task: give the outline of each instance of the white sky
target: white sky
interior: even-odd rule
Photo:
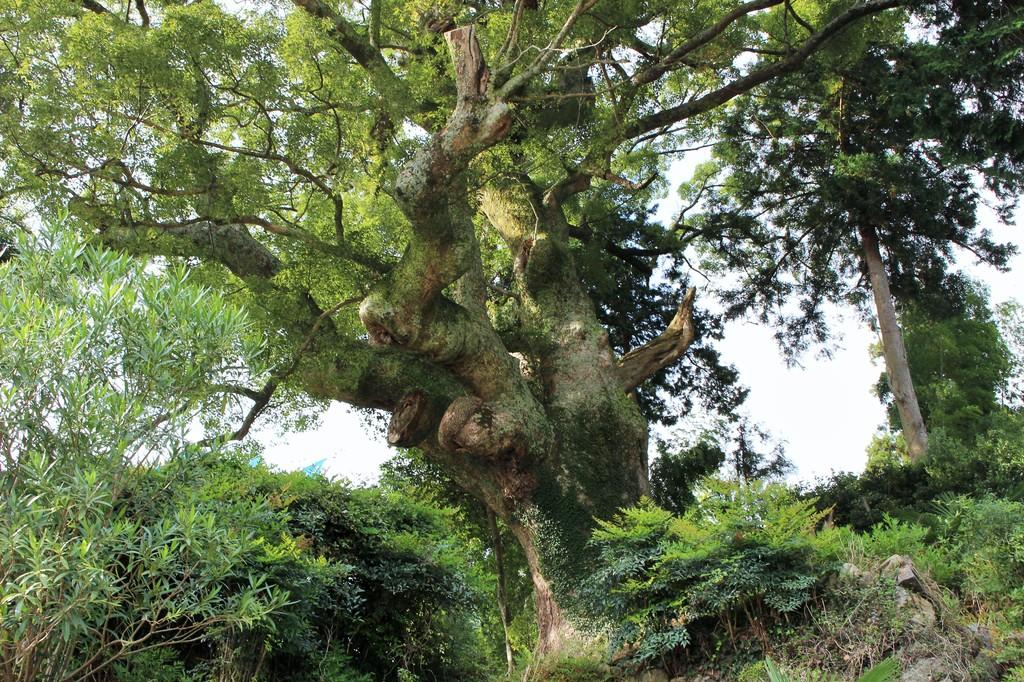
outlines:
[[[796,468],[794,478],[808,481],[835,471],[861,471],[866,459],[865,448],[885,418],[884,409],[872,392],[882,365],[871,360],[868,347],[878,339],[852,309],[834,309],[833,313],[836,346],[830,359],[821,358],[813,349],[800,359],[799,367],[788,367],[781,357],[771,328],[747,322],[729,323],[719,347],[724,362],[738,367],[741,382],[751,389],[743,411],[786,445],[786,453]],[[366,427],[363,419],[345,405],[334,403],[326,412],[319,428],[307,432],[278,435],[265,431],[255,434],[266,446],[266,462],[287,469],[298,469],[324,459],[323,473],[345,477],[355,482],[374,482],[381,464],[393,454],[381,435]],[[990,286],[992,305],[1024,296],[1024,255],[1016,255],[1007,274],[973,264],[973,257],[968,253],[958,262],[966,272]],[[991,211],[982,208],[981,218],[997,241],[1012,241],[1024,252],[1024,241],[1013,226],[1000,226]],[[687,177],[702,156],[694,155],[673,167],[668,176],[673,187]],[[660,204],[657,217],[671,220],[680,203],[674,191]],[[1017,224],[1024,222],[1024,209],[1017,209]]]

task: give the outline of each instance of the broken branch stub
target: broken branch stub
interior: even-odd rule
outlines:
[[[403,396],[394,410],[387,430],[387,440],[390,445],[398,447],[413,447],[429,437],[433,428],[434,421],[431,417],[430,401],[424,392],[417,390]]]
[[[663,368],[677,361],[687,350],[695,338],[695,331],[693,319],[693,305],[695,297],[695,288],[690,287],[687,291],[666,330],[646,344],[625,354],[619,361],[619,370],[625,391],[629,392],[635,389],[646,380]]]
[[[460,100],[473,99],[479,99],[485,96],[489,79],[489,71],[477,40],[474,25],[456,28],[445,33],[445,39],[449,49],[455,72],[457,93]]]

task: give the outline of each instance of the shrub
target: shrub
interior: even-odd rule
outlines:
[[[569,640],[558,650],[539,657],[528,656],[506,679],[521,680],[525,682],[612,682],[615,678],[612,668],[603,661],[602,645],[600,639],[586,640]]]
[[[175,652],[164,648],[144,651],[136,654],[123,661],[113,665],[114,679],[118,682],[191,682],[192,678],[186,673],[184,663],[178,659]]]
[[[985,602],[989,608],[1003,609],[1014,622],[1024,625],[1024,503],[992,497],[974,498],[959,496],[950,496],[935,502],[935,523],[944,548],[949,556],[956,557],[955,572],[950,581],[976,603]]]
[[[954,561],[946,550],[938,543],[933,530],[921,525],[900,520],[885,514],[882,521],[874,526],[867,532],[853,537],[853,543],[857,554],[866,558],[868,564],[896,555],[906,555],[911,557],[916,567],[926,572],[941,583],[947,584],[952,574]]]
[[[189,471],[197,496],[220,506],[225,524],[244,519],[257,534],[261,552],[252,570],[289,594],[289,605],[275,613],[270,627],[250,628],[230,643],[236,653],[222,661],[210,660],[207,652],[189,652],[191,657],[206,657],[207,667],[236,670],[258,658],[261,679],[330,680],[323,671],[339,669],[381,680],[409,679],[484,679],[488,672],[480,624],[486,596],[494,590],[490,575],[483,572],[483,550],[461,536],[453,510],[435,508],[402,495],[373,488],[357,488],[316,475],[277,472],[245,458],[220,456],[179,463]],[[138,498],[151,506],[176,495],[175,482],[184,476],[176,462],[152,472]],[[260,517],[245,510],[255,501],[265,501],[272,513]]]
[[[483,552],[464,543],[451,513],[374,490],[359,490],[315,476],[275,473],[251,461],[252,451],[189,445],[185,436],[198,422],[221,433],[230,417],[216,386],[245,384],[267,378],[242,375],[240,366],[256,367],[266,349],[237,308],[186,280],[183,270],[153,267],[95,248],[58,229],[40,239],[19,242],[17,257],[0,265],[0,337],[14,342],[0,344],[0,659],[0,678],[14,682],[80,680],[113,676],[123,680],[242,679],[340,680],[440,678],[473,680],[485,677],[478,612],[482,596],[492,588],[479,566]]]
[[[125,508],[125,491],[143,463],[181,450],[190,421],[214,399],[208,386],[226,380],[238,356],[256,353],[245,316],[212,294],[187,282],[182,270],[153,275],[140,263],[94,248],[58,230],[35,240],[21,239],[17,256],[0,267],[0,404],[0,636],[0,678],[12,681],[85,679],[143,651],[199,640],[212,634],[265,622],[286,597],[246,570],[257,551],[245,526],[220,525],[214,510],[184,493],[154,516],[134,519]]]
[[[747,486],[711,480],[702,492],[698,504],[682,516],[677,517],[647,501],[622,511],[614,520],[602,522],[593,537],[602,558],[589,592],[595,608],[611,626],[613,648],[626,649],[634,662],[646,663],[658,658],[670,661],[698,636],[713,635],[735,645],[741,631],[755,638],[762,647],[768,646],[768,626],[784,614],[796,611],[809,599],[812,589],[829,569],[816,558],[814,528],[824,516],[810,501],[799,501],[783,485],[756,483]]]

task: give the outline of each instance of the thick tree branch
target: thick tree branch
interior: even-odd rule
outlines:
[[[608,253],[618,258],[635,269],[649,276],[653,275],[655,263],[644,259],[650,259],[676,252],[679,247],[644,248],[626,247],[606,238],[601,244],[601,248]],[[571,226],[568,235],[586,243],[593,241],[594,233],[588,227],[584,226],[575,227]]]
[[[109,10],[104,6],[95,0],[82,0],[82,7],[91,12],[102,14],[110,14]]]
[[[132,219],[132,225],[164,229],[181,228],[203,223],[226,225],[246,225],[257,226],[269,233],[303,242],[315,250],[345,259],[381,274],[389,271],[393,265],[372,254],[368,253],[345,241],[342,220],[343,201],[329,186],[316,176],[285,157],[276,155],[235,148],[233,153],[284,163],[289,169],[312,183],[334,203],[335,232],[338,237],[337,244],[323,241],[307,230],[287,221],[279,222],[255,215],[238,215],[225,218],[202,216],[182,221],[167,221]],[[122,159],[113,158],[93,167],[67,161],[67,165],[80,171],[82,175],[112,183],[121,187],[136,189],[154,196],[185,197],[204,197],[210,194],[210,188],[175,189],[155,186],[138,180]],[[48,165],[40,164],[40,171],[65,177],[65,173]],[[120,171],[115,175],[108,175],[103,172],[114,167]]]
[[[279,383],[272,380],[266,384],[262,390],[255,393],[254,401],[239,427],[232,432],[208,438],[198,441],[196,445],[203,448],[212,447],[235,441],[241,441],[247,436],[258,417],[266,410]]]
[[[546,191],[544,199],[545,205],[554,206],[561,206],[569,198],[590,188],[592,181],[592,175],[588,173],[577,170],[567,174],[565,177],[554,184]]]
[[[132,226],[108,226],[102,229],[101,238],[106,244],[138,253],[154,252],[153,246],[146,246],[147,242],[164,235],[172,237],[169,249],[155,249],[159,251],[169,251],[181,256],[198,256],[221,263],[240,279],[250,278],[271,279],[280,269],[280,261],[267,247],[253,237],[242,223],[220,224],[205,220],[194,222],[156,226],[156,234],[147,235],[145,231]]]
[[[144,0],[135,0],[136,8],[140,16],[140,19],[143,27],[149,27],[151,22]]]
[[[221,387],[224,391],[248,397],[254,403],[240,426],[232,432],[217,437],[219,443],[243,438],[266,407],[278,385],[290,375],[312,395],[367,408],[395,410],[412,391],[422,390],[430,409],[425,418],[429,428],[414,435],[432,440],[442,419],[445,407],[464,394],[465,390],[448,370],[422,357],[399,349],[368,346],[362,342],[346,340],[325,327],[325,322],[343,305],[353,304],[363,299],[362,295],[347,300],[324,313],[307,292],[295,292],[272,281],[282,268],[282,263],[268,248],[250,235],[243,221],[259,225],[272,232],[282,231],[255,216],[244,217],[237,222],[221,223],[201,218],[179,222],[142,224],[124,213],[112,224],[112,214],[105,215],[98,207],[75,195],[70,205],[86,219],[99,226],[101,239],[109,245],[139,254],[194,256],[221,263],[259,294],[260,299],[272,296],[279,300],[266,311],[279,320],[284,330],[306,330],[293,362],[276,374],[263,388]],[[315,359],[304,361],[311,353],[313,340],[318,340]]]
[[[483,307],[475,301],[482,290],[478,275],[479,253],[463,175],[473,158],[505,136],[510,126],[510,108],[489,91],[490,74],[477,41],[473,26],[452,30],[445,34],[454,67],[458,99],[445,127],[428,141],[399,174],[394,197],[413,228],[408,248],[394,271],[360,305],[360,317],[375,343],[408,349],[450,369],[473,393],[450,402],[439,425],[438,440],[444,450],[491,457],[545,453],[550,434],[546,419],[515,363],[491,326]],[[406,396],[396,417],[395,438],[405,442],[407,431],[419,435],[420,414],[430,403]],[[456,304],[441,292],[468,274],[460,293],[467,306]]]
[[[290,363],[274,373],[260,391],[231,391],[240,392],[253,400],[253,404],[238,429],[230,433],[201,441],[198,445],[207,446],[242,440],[247,436],[258,417],[265,411],[278,387],[298,369],[303,358],[311,349],[323,323],[346,306],[357,303],[361,297],[355,297],[341,302],[319,315],[311,327],[304,341],[297,350]]]
[[[405,83],[393,72],[381,53],[373,44],[371,39],[378,36],[365,37],[358,32],[355,26],[322,0],[293,0],[294,4],[317,18],[325,20],[330,24],[332,35],[360,66],[364,68],[386,103],[394,108],[395,112],[403,116],[413,113],[419,109]]]
[[[425,386],[431,405],[447,405],[465,391],[447,370],[419,356],[394,348],[371,347],[361,342],[346,341],[323,328],[327,318],[307,293],[298,296],[271,281],[283,266],[275,255],[239,224],[218,225],[206,220],[156,228],[155,233],[130,226],[103,226],[100,235],[104,243],[139,254],[197,256],[223,264],[263,297],[274,295],[280,299],[269,312],[281,318],[282,327],[305,329],[307,334],[298,346],[304,349],[299,357],[310,355],[310,339],[330,333],[330,337],[319,344],[316,360],[291,370],[298,382],[313,395],[367,408],[391,410],[410,392]],[[248,389],[250,398],[256,400],[263,394],[263,390]],[[432,415],[434,430],[441,421],[440,412]],[[342,303],[353,304],[361,300],[361,296]],[[289,303],[283,306],[280,301],[289,299]]]
[[[646,344],[625,354],[619,361],[618,366],[623,386],[626,392],[632,391],[660,370],[676,362],[686,351],[694,340],[695,334],[693,319],[693,306],[695,295],[695,289],[691,287],[682,299],[675,315],[664,332]]]
[[[630,139],[664,126],[707,112],[739,95],[775,78],[795,71],[828,40],[858,19],[904,4],[900,0],[868,0],[842,13],[806,40],[801,47],[784,59],[756,68],[746,75],[700,97],[640,118],[624,130],[622,139]]]
[[[651,185],[661,175],[658,173],[654,173],[644,180],[640,181],[633,181],[620,175],[614,173],[609,170],[601,177],[605,180],[629,190],[634,191],[642,191]]]
[[[502,85],[498,94],[501,98],[506,98],[516,93],[530,81],[542,72],[545,68],[558,53],[565,40],[578,20],[597,4],[598,0],[579,0],[554,38],[543,48],[539,52],[536,58],[522,71],[513,76]],[[501,73],[507,71],[511,65],[500,68]]]
[[[370,46],[379,51],[381,47],[381,24],[383,0],[371,0],[369,9],[368,32],[368,41]]]
[[[739,6],[724,16],[712,26],[696,35],[675,49],[662,59],[635,74],[632,79],[633,84],[639,86],[653,82],[682,62],[685,57],[700,48],[708,44],[723,33],[736,21],[754,12],[781,4],[785,0],[753,0]]]

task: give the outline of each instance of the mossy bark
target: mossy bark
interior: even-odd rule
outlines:
[[[513,530],[524,550],[534,582],[541,650],[554,649],[569,630],[569,604],[589,569],[591,553],[588,542],[595,518],[608,518],[620,507],[633,503],[647,490],[647,425],[633,398],[593,305],[580,283],[568,242],[568,226],[560,204],[524,177],[495,180],[481,195],[481,210],[516,256],[515,284],[519,312],[515,330],[524,373],[530,380],[552,434],[551,445],[543,455],[528,462],[518,496],[501,500],[494,506]]]
[[[542,652],[558,648],[570,633],[576,594],[593,569],[595,557],[588,543],[595,518],[610,518],[620,507],[634,503],[647,488],[646,469],[646,427],[635,406],[627,404],[600,404],[593,402],[590,410],[555,416],[556,447],[548,458],[538,463],[531,475],[535,483],[523,500],[517,500],[509,522],[525,552],[533,581],[539,631],[538,650]]]

